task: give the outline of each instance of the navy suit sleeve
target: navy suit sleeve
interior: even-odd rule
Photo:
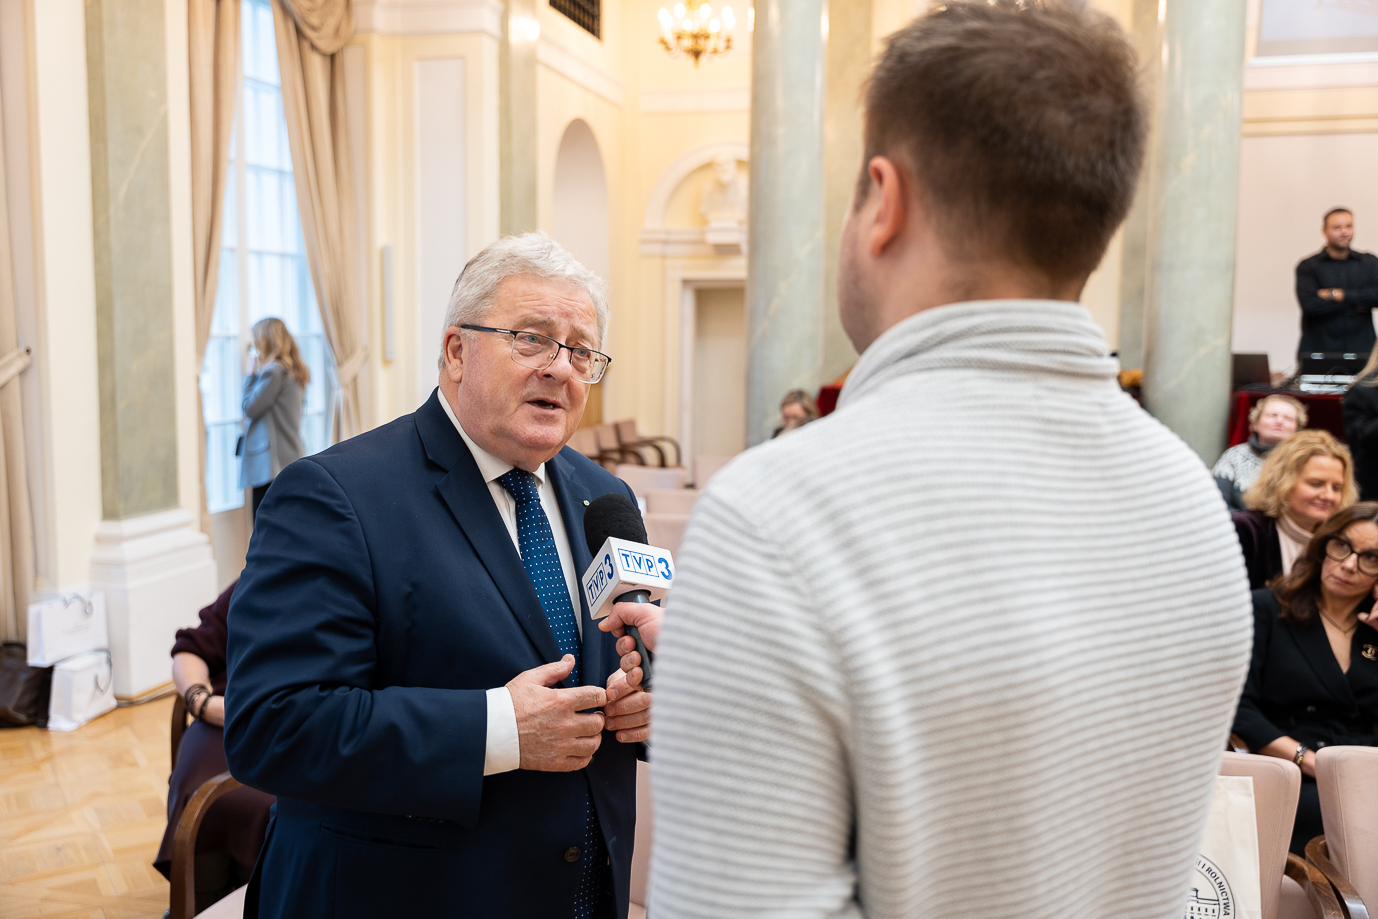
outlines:
[[[1268,591],[1254,591],[1254,610],[1255,626],[1251,660],[1232,730],[1241,737],[1253,752],[1257,752],[1263,747],[1285,734],[1261,712],[1260,703],[1267,677],[1265,668],[1273,625],[1278,613],[1273,604],[1259,598]]]
[[[234,594],[229,616],[225,749],[231,772],[244,783],[271,794],[363,811],[448,819],[472,826],[478,819],[486,742],[486,700],[484,691],[377,685],[376,601],[370,556],[364,534],[347,495],[325,468],[309,459],[290,464],[279,476],[259,512],[244,574]]]

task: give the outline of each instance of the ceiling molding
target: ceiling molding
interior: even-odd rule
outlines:
[[[623,105],[624,93],[622,81],[584,61],[543,35],[537,43],[536,56],[539,63],[619,107]]]
[[[709,89],[663,89],[643,90],[640,95],[640,108],[643,113],[687,113],[746,112],[750,111],[751,91],[749,86],[738,86]]]
[[[357,0],[354,11],[356,32],[398,36],[419,35],[485,34],[497,40],[502,40],[503,3],[498,0],[396,0]]]

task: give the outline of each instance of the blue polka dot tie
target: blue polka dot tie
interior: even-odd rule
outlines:
[[[575,666],[570,681],[579,686],[580,671],[579,667],[580,649],[577,622],[550,524],[541,504],[537,482],[533,474],[519,468],[513,468],[497,479],[516,501],[516,519],[520,552],[524,566],[533,585],[562,654],[572,654],[575,658]]]
[[[575,613],[564,576],[550,523],[541,504],[537,482],[533,474],[515,467],[496,480],[515,498],[519,550],[526,570],[548,620],[562,654],[571,654],[576,658],[571,680],[577,686],[580,682],[580,642]],[[608,855],[591,797],[586,797],[587,816],[581,862],[581,877],[574,904],[573,919],[599,919],[612,909],[609,881]]]

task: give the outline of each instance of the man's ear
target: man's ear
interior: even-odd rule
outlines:
[[[443,342],[443,351],[445,358],[445,366],[441,373],[457,385],[462,382],[463,366],[467,341],[464,331],[454,326],[447,328]]]
[[[892,159],[884,156],[874,156],[867,165],[871,185],[869,199],[864,206],[871,213],[868,230],[868,251],[872,258],[879,258],[901,234],[907,221],[910,203],[903,173]]]

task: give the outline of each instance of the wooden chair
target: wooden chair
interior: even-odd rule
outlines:
[[[669,437],[644,437],[638,433],[635,419],[627,419],[615,423],[614,427],[617,445],[626,450],[639,452],[643,449],[650,449],[655,452],[660,467],[680,466],[682,461],[680,448],[676,440]],[[666,452],[662,445],[667,445],[674,449],[674,463],[667,462]]]
[[[1378,902],[1378,807],[1372,791],[1378,778],[1378,748],[1362,746],[1328,746],[1316,751],[1317,781],[1325,833],[1309,842],[1306,848],[1307,858],[1327,879],[1343,904],[1349,919],[1368,919],[1371,913],[1366,904]]]
[[[1262,919],[1345,919],[1339,903],[1324,876],[1316,867],[1288,851],[1301,781],[1301,772],[1294,764],[1278,758],[1244,753],[1225,752],[1218,772],[1222,775],[1249,776],[1253,781],[1262,899]]]
[[[195,914],[195,847],[197,833],[209,809],[221,797],[242,785],[227,771],[204,782],[193,796],[182,813],[174,840],[171,871],[170,919],[191,919]],[[171,729],[171,763],[175,770],[180,743],[188,725],[188,715],[183,698],[177,694],[173,705]]]

